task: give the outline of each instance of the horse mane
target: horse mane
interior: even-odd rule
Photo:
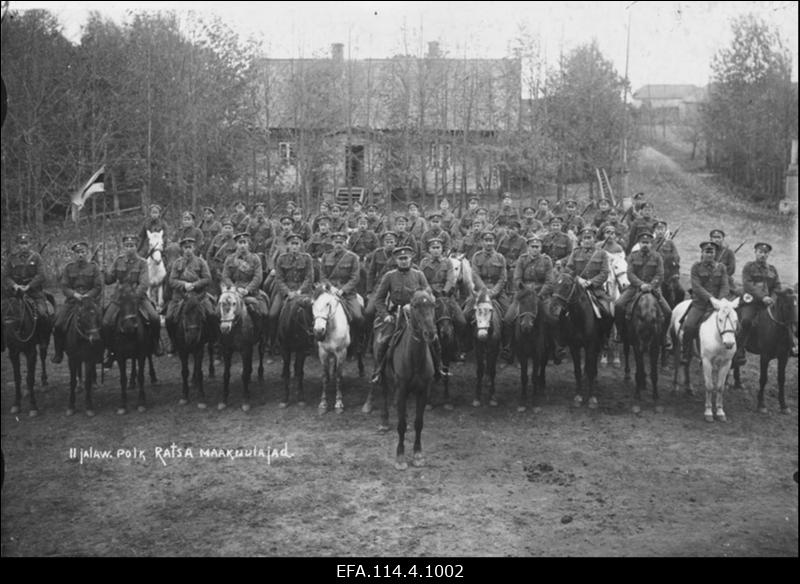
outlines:
[[[428,301],[434,303],[435,301],[434,297],[430,293],[423,289],[419,289],[414,292],[410,303],[413,307],[424,301]]]
[[[484,288],[477,293],[475,304],[487,303],[491,303],[491,299],[488,290]]]
[[[535,290],[528,288],[523,288],[517,292],[516,296],[516,300],[521,304],[525,302],[531,301],[537,298]]]

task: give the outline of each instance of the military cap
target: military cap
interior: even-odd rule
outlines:
[[[530,206],[527,206],[523,208],[523,213],[525,213],[529,211],[529,210],[534,213],[535,213],[535,209],[534,208]]]
[[[297,240],[301,241],[302,243],[302,238],[299,234],[295,233],[292,233],[287,237],[287,241],[290,242]]]
[[[401,246],[394,249],[393,254],[398,257],[405,256],[411,257],[414,253],[412,248],[409,246]]]
[[[365,215],[359,215],[356,219],[356,223],[364,221],[362,222],[368,223],[369,220],[368,219]]]
[[[72,251],[76,252],[80,249],[82,248],[88,250],[89,246],[88,242],[84,241],[79,241],[74,243],[71,247]]]
[[[472,220],[472,226],[473,226],[477,225],[482,226],[484,222],[480,219],[476,218]]]
[[[434,244],[444,245],[443,244],[443,242],[441,238],[433,237],[427,241],[427,247],[430,247],[429,248]]]
[[[182,218],[186,218],[188,217],[192,219],[193,220],[197,219],[196,218],[195,214],[191,211],[186,210],[182,215]]]
[[[293,200],[288,200],[286,204],[287,209],[290,207],[297,207],[297,203]],[[262,202],[261,204],[263,204]]]
[[[442,218],[442,214],[437,212],[430,214],[428,218],[430,220],[438,219],[441,220]]]
[[[394,222],[403,221],[407,222],[408,220],[408,218],[404,215],[397,215]]]
[[[577,201],[573,199],[567,199],[565,202],[565,206],[577,206]]]
[[[485,240],[488,239],[496,239],[496,235],[493,231],[489,230],[488,230],[481,232],[481,239]]]
[[[643,238],[647,238],[651,241],[654,237],[653,233],[647,231],[643,231],[638,234],[637,240],[642,240]]]
[[[266,207],[265,203],[261,202],[257,202],[254,206],[254,209],[263,208],[261,209],[266,209]]]
[[[612,224],[608,224],[603,227],[603,233],[610,232],[616,232],[616,227]]]
[[[719,235],[723,238],[727,237],[726,236],[724,231],[720,229],[714,229],[709,233],[709,237],[713,237],[718,234]]]
[[[504,200],[513,198],[511,193],[509,192],[504,192],[501,198]]]
[[[196,242],[195,238],[191,237],[185,237],[181,239],[179,243],[181,247],[182,247],[187,244],[192,244],[193,246]]]
[[[654,228],[660,225],[662,225],[665,227],[667,227],[667,221],[662,219],[657,219],[656,221],[655,219],[653,226]]]
[[[619,210],[615,207],[613,206],[608,210],[608,214],[610,215],[612,214],[617,215],[619,214]]]
[[[26,243],[30,243],[31,241],[31,237],[29,233],[25,232],[22,232],[18,234],[17,235],[15,239],[18,244]]]
[[[338,240],[345,240],[345,242],[347,238],[347,234],[343,232],[339,231],[332,234],[331,238],[335,241]]]
[[[645,194],[644,192],[638,192],[633,196],[633,200],[638,201],[644,198]]]
[[[517,229],[521,228],[521,224],[519,220],[515,219],[511,219],[506,222],[506,224],[510,227],[515,225]]]
[[[376,210],[376,212],[378,208],[377,205],[373,204],[371,204],[367,206],[367,211],[372,210]]]
[[[590,226],[587,226],[580,230],[579,234],[582,238],[587,233],[591,235],[591,236],[595,236],[596,235],[596,231],[594,227]]]
[[[152,211],[153,209],[157,209],[159,213],[162,211],[162,207],[159,205],[155,203],[153,203],[149,205],[149,209]]]
[[[754,249],[757,251],[762,251],[771,252],[773,248],[772,248],[771,244],[763,242],[759,242],[755,244]]]
[[[419,209],[419,205],[417,203],[413,202],[409,202],[407,205],[407,209],[411,209],[413,207]]]
[[[234,240],[238,242],[241,239],[245,238],[249,241],[251,239],[251,235],[248,231],[244,231],[238,233],[234,235]]]
[[[244,202],[240,200],[238,200],[234,202],[233,207],[235,208],[240,206],[244,207],[246,206]]]
[[[293,224],[294,223],[294,219],[289,215],[284,215],[279,218],[279,223],[283,224],[286,221]]]
[[[488,215],[489,213],[488,209],[484,207],[481,207],[476,210],[476,213],[484,213]]]
[[[563,217],[562,217],[559,215],[554,215],[550,218],[549,222],[551,225],[554,221],[558,221],[562,223],[563,223]]]
[[[542,204],[540,203],[545,202],[549,204],[549,200],[545,198],[539,198],[537,202],[537,205]]]
[[[716,251],[719,249],[719,245],[712,241],[705,241],[700,243],[700,249],[704,251],[708,249],[712,249],[712,250]]]
[[[329,223],[330,223],[330,217],[329,217],[326,215],[322,215],[318,217],[317,222],[320,223],[324,223],[322,222]]]
[[[330,210],[337,210],[341,211],[342,209],[340,205],[335,203],[330,203],[329,206]]]
[[[479,197],[475,196],[471,196],[468,198],[468,202],[474,202],[472,201],[479,202]]]
[[[381,241],[385,240],[388,235],[397,239],[397,234],[393,231],[385,231],[381,236]]]
[[[209,206],[205,206],[204,208],[203,206],[203,211],[207,211],[215,215],[216,213],[214,208]]]
[[[136,244],[138,240],[138,238],[134,235],[130,234],[127,234],[122,237],[122,244],[124,245],[128,243]]]
[[[530,235],[530,236],[526,238],[526,241],[529,245],[533,243],[537,243],[541,244],[542,243],[542,239],[537,235]]]
[[[222,227],[229,226],[233,227],[233,221],[228,217],[226,217],[221,220],[221,225]]]
[[[299,207],[294,207],[291,212],[292,215],[299,214],[302,216],[303,212],[301,208]]]
[[[611,203],[611,202],[608,198],[604,197],[603,197],[598,200],[598,205],[601,203],[606,203],[610,205]]]

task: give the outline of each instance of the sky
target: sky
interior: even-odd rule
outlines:
[[[262,40],[270,58],[310,57],[329,54],[331,43],[345,43],[345,54],[352,58],[384,58],[399,54],[425,54],[428,41],[438,41],[442,52],[452,57],[495,58],[509,56],[509,46],[519,35],[521,26],[540,38],[548,64],[555,63],[561,53],[596,39],[603,56],[612,61],[620,75],[625,74],[628,22],[630,26],[628,73],[634,90],[645,84],[707,84],[711,59],[718,50],[731,46],[731,18],[753,11],[778,28],[793,56],[793,80],[797,80],[798,44],[798,2],[779,1],[755,2],[670,1],[554,2],[453,2],[449,1],[407,2],[253,2],[231,1],[222,2],[126,1],[98,2],[83,1],[53,2],[11,0],[11,9],[47,8],[62,22],[64,34],[76,43],[90,10],[95,10],[117,22],[125,22],[129,10],[171,10],[185,14],[188,9],[218,15],[244,37],[251,36]]]

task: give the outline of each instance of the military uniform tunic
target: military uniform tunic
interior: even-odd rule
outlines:
[[[45,275],[41,256],[37,252],[29,250],[24,252],[18,251],[10,255],[7,260],[4,271],[5,275],[3,283],[4,293],[13,294],[12,289],[13,284],[29,287],[25,295],[34,301],[39,316],[46,316],[49,310],[47,306],[43,288],[45,281]]]
[[[408,304],[416,291],[421,289],[430,292],[431,289],[423,272],[413,268],[404,271],[397,269],[392,270],[384,275],[376,291],[376,305],[377,319],[383,319],[389,312],[388,301],[395,307]]]
[[[581,246],[574,250],[567,261],[565,267],[566,270],[573,275],[590,281],[590,286],[598,296],[605,297],[604,285],[609,276],[608,257],[605,251],[596,249],[594,246],[588,249]]]
[[[522,289],[534,289],[540,297],[546,285],[552,284],[553,280],[553,261],[547,254],[540,254],[535,258],[528,253],[524,253],[518,260],[514,270],[512,291],[515,292]]]
[[[502,255],[495,251],[489,252],[482,250],[475,253],[471,262],[473,269],[473,279],[476,289],[487,288],[489,294],[492,299],[497,300],[504,312],[508,307],[508,300],[504,290],[507,280],[507,268],[505,259]]]
[[[372,252],[379,247],[379,242],[376,234],[373,231],[366,230],[362,231],[355,231],[350,237],[347,245],[348,249],[357,255],[362,261]]]
[[[542,252],[551,257],[554,262],[568,257],[573,252],[573,245],[572,241],[566,233],[559,231],[551,231],[542,238]]]
[[[76,294],[83,294],[93,301],[97,300],[101,293],[102,289],[101,271],[97,263],[81,260],[77,260],[67,264],[60,279],[61,288],[66,300],[64,305],[59,308],[56,316],[55,327],[58,331],[63,331],[68,318],[77,308],[80,302]]]
[[[674,241],[663,237],[659,237],[653,241],[653,249],[662,255],[664,266],[664,280],[666,281],[679,274],[680,268],[680,256]]]

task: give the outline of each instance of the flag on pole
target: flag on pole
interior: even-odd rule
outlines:
[[[72,205],[72,212],[73,220],[77,222],[78,213],[83,208],[85,204],[92,195],[98,192],[104,192],[104,182],[105,166],[103,165],[90,179],[83,188],[77,191],[73,194],[71,199]]]

